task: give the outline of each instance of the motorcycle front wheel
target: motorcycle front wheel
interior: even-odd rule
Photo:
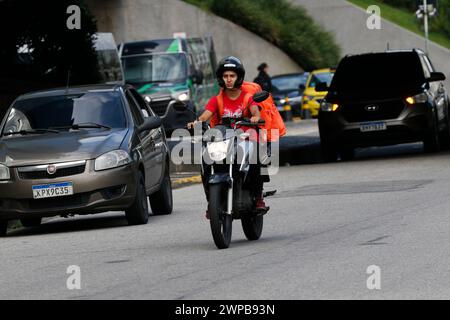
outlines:
[[[209,200],[208,209],[210,217],[210,223],[212,235],[216,246],[220,249],[225,249],[229,247],[231,241],[232,229],[232,216],[226,213],[227,207],[228,186],[222,184],[209,185]]]

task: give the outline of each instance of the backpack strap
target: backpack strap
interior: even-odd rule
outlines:
[[[219,124],[221,121],[222,115],[224,111],[223,95],[223,91],[222,88],[217,96],[216,95],[218,107],[217,114],[217,120]]]
[[[250,93],[246,93],[244,97],[243,102],[244,107],[243,114],[245,116],[251,113],[249,109],[249,102],[252,97],[252,95]]]

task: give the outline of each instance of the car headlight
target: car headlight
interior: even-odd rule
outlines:
[[[327,112],[332,112],[336,111],[339,107],[339,105],[337,104],[329,103],[325,101],[324,100],[321,104],[321,110]]]
[[[9,180],[10,178],[10,170],[7,166],[0,164],[0,180]]]
[[[125,151],[123,150],[115,150],[110,152],[109,152],[102,155],[95,160],[95,171],[99,171],[119,167],[130,163],[131,162],[131,158],[129,154]]]
[[[226,158],[229,144],[231,140],[228,140],[224,141],[207,143],[207,151],[211,160],[215,161],[215,162],[224,160]]]
[[[425,103],[428,101],[428,97],[426,93],[422,93],[411,97],[406,98],[406,102],[411,105],[414,104],[421,103]]]
[[[188,101],[190,98],[190,94],[188,90],[186,91],[177,92],[173,94],[172,93],[172,98],[176,100],[184,102],[184,101]]]

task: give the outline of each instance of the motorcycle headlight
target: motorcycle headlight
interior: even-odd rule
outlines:
[[[279,102],[281,104],[285,104],[286,103],[286,99],[280,99]]]
[[[8,167],[4,165],[0,164],[0,180],[9,180],[10,178],[10,171]]]
[[[323,101],[321,104],[321,110],[327,112],[332,112],[336,111],[339,107],[339,105],[338,104],[334,104]]]
[[[131,158],[129,154],[125,151],[123,150],[116,150],[109,152],[102,155],[95,160],[95,171],[99,171],[109,169],[116,168],[130,163],[131,162]]]
[[[184,102],[184,101],[188,101],[190,98],[190,94],[188,90],[186,91],[177,92],[173,94],[172,93],[172,98],[176,100]]]
[[[426,93],[422,93],[411,97],[406,98],[406,102],[411,105],[414,104],[421,103],[425,103],[428,101],[428,97]]]
[[[212,142],[207,144],[207,151],[211,160],[215,161],[215,162],[224,160],[226,158],[229,144],[231,140],[226,140],[228,141]]]

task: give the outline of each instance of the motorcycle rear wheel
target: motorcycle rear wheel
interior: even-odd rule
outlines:
[[[210,217],[210,225],[213,238],[214,242],[218,249],[225,249],[229,247],[231,241],[232,229],[232,216],[226,213],[227,205],[227,200],[228,186],[222,184],[209,185],[209,200],[208,209]]]
[[[241,222],[244,233],[247,239],[251,241],[256,240],[258,240],[261,236],[263,228],[263,218],[262,214],[257,216],[246,216],[241,218]]]

